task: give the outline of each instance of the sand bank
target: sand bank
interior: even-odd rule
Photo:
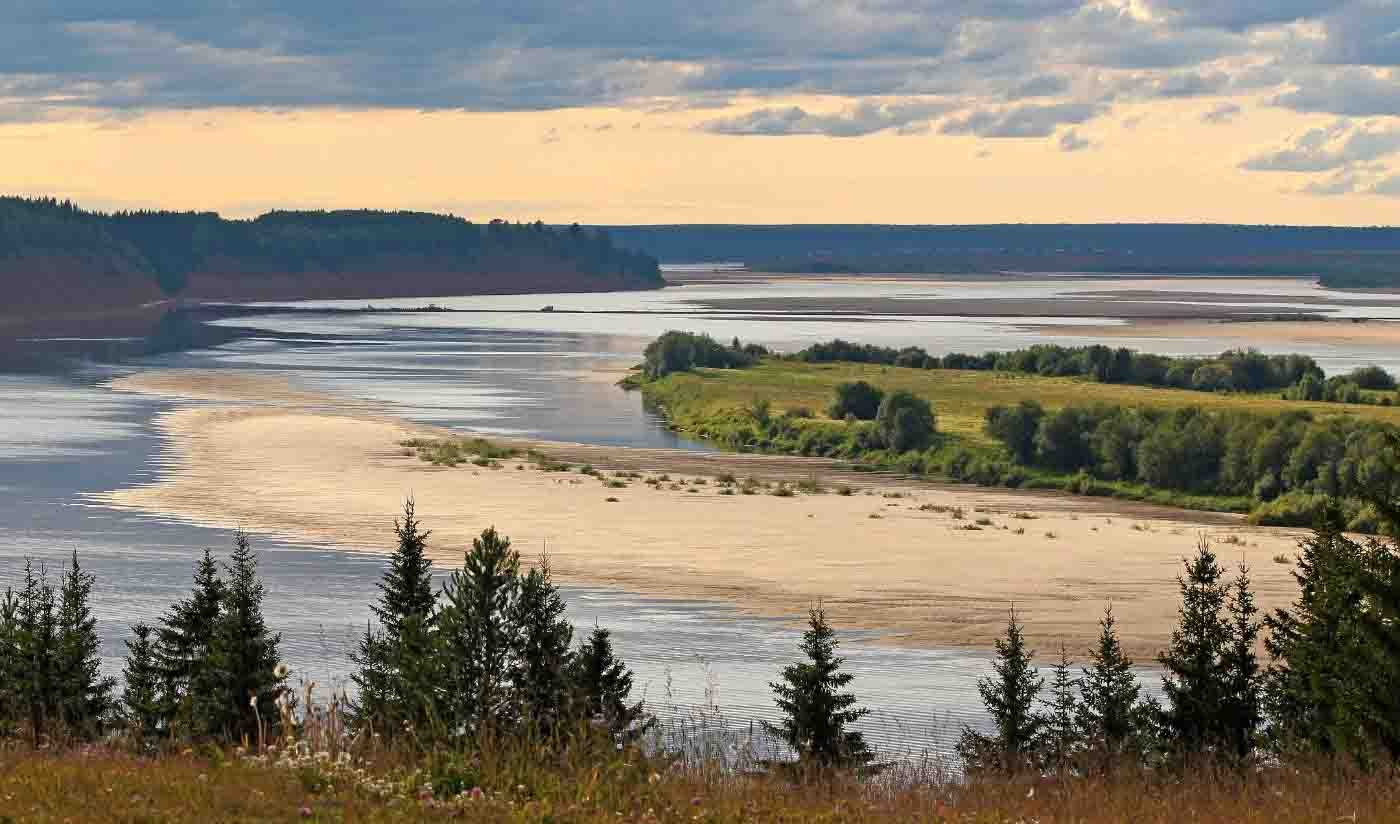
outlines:
[[[1079,649],[1091,643],[1104,604],[1112,600],[1128,649],[1143,658],[1158,650],[1168,637],[1178,601],[1174,575],[1200,535],[1244,542],[1219,545],[1223,559],[1249,561],[1263,608],[1281,605],[1295,593],[1288,566],[1271,561],[1277,553],[1293,554],[1297,533],[1239,526],[1228,516],[1209,517],[1089,499],[862,479],[865,486],[852,495],[721,495],[710,476],[725,471],[771,478],[770,469],[812,475],[819,465],[787,459],[545,444],[558,457],[590,456],[595,465],[670,471],[681,487],[655,489],[635,479],[616,489],[578,473],[547,472],[509,460],[502,469],[432,467],[397,445],[403,438],[441,432],[385,417],[325,410],[325,400],[281,384],[289,405],[191,407],[166,413],[158,422],[168,442],[163,479],[151,485],[105,493],[96,499],[111,506],[374,552],[390,551],[392,518],[406,496],[415,496],[420,515],[433,532],[432,553],[442,566],[456,566],[471,537],[492,524],[511,537],[527,559],[547,550],[558,578],[567,583],[616,586],[647,595],[725,601],[752,613],[792,619],[821,599],[841,624],[877,630],[888,641],[917,646],[987,645],[1002,632],[1007,604],[1016,603],[1036,644],[1046,650],[1062,640]],[[214,373],[154,373],[123,380],[123,389],[188,390],[231,401],[247,390],[268,401],[254,383],[233,384]]]
[[[1141,320],[1119,325],[1085,326],[1037,326],[1037,331],[1047,335],[1097,336],[1109,338],[1149,338],[1180,339],[1203,338],[1238,341],[1246,345],[1265,343],[1366,343],[1387,346],[1400,346],[1400,321],[1370,320],[1356,322],[1338,319],[1325,321],[1256,321],[1242,322],[1186,320],[1178,321],[1161,321]]]

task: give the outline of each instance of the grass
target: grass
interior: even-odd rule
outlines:
[[[465,462],[481,467],[501,468],[499,461],[521,455],[520,450],[499,446],[483,438],[445,438],[441,439],[409,439],[399,443],[407,456],[416,454],[419,459],[437,466],[454,467]]]
[[[292,769],[233,758],[180,755],[144,758],[100,750],[59,753],[0,751],[0,822],[252,822],[418,822],[460,820],[487,822],[711,822],[791,822],[883,824],[898,822],[1074,822],[1100,824],[1107,822],[1287,824],[1291,822],[1400,822],[1400,781],[1384,770],[1370,775],[1291,769],[1268,769],[1241,774],[1206,769],[1158,775],[1125,770],[1108,779],[1069,780],[1001,778],[958,784],[934,777],[922,781],[865,783],[838,776],[802,783],[695,768],[678,769],[631,751],[577,755],[518,747],[503,754],[488,753],[443,760],[424,769],[417,787],[410,773],[391,782],[391,792],[370,792],[343,773],[312,767]],[[460,784],[459,776],[469,776],[476,792],[443,800],[433,785]]]

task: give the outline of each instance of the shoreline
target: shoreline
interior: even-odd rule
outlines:
[[[1400,320],[1334,318],[1320,321],[1216,320],[1195,318],[1191,319],[1126,319],[1124,323],[1066,327],[1046,324],[1026,324],[1041,334],[1056,336],[1098,336],[1114,338],[1155,338],[1166,339],[1229,338],[1248,343],[1327,343],[1363,341],[1400,347]]]
[[[471,538],[492,524],[511,537],[529,563],[546,550],[560,583],[619,587],[643,596],[720,601],[752,614],[797,622],[811,603],[824,602],[838,625],[872,631],[882,643],[916,647],[988,647],[1002,632],[1009,603],[1023,613],[1032,642],[1044,651],[1061,642],[1087,649],[1106,601],[1113,601],[1128,651],[1145,662],[1166,643],[1177,607],[1175,574],[1200,535],[1212,536],[1225,563],[1242,556],[1251,565],[1261,609],[1282,606],[1296,595],[1290,564],[1273,563],[1275,555],[1293,556],[1299,531],[1244,526],[1236,516],[1182,511],[1099,499],[926,483],[841,470],[828,460],[612,447],[491,437],[498,445],[544,450],[551,458],[618,471],[673,475],[656,489],[632,478],[620,489],[576,472],[549,472],[510,458],[501,469],[432,467],[398,443],[408,438],[466,434],[413,424],[334,397],[302,391],[283,378],[171,370],[141,373],[110,382],[112,389],[203,400],[218,405],[176,408],[157,420],[165,443],[155,483],[90,496],[103,505],[225,528],[236,527],[355,551],[389,553],[392,518],[410,494],[434,536],[431,553],[436,563],[455,568]],[[721,495],[713,479],[722,473],[793,482],[815,476],[825,485],[850,484],[854,494]]]

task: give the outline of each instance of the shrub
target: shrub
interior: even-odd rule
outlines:
[[[835,389],[835,398],[827,414],[834,420],[846,420],[848,415],[858,420],[872,420],[876,418],[884,395],[882,390],[865,381],[840,383]]]
[[[894,451],[899,453],[926,448],[932,439],[936,425],[934,413],[929,402],[903,390],[898,390],[885,396],[880,404],[875,421],[876,428],[884,444]]]

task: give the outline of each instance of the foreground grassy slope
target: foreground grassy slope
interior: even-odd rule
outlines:
[[[854,363],[806,363],[801,361],[768,359],[750,368],[737,370],[705,369],[670,375],[642,386],[647,399],[662,406],[677,428],[697,432],[749,407],[756,401],[769,401],[774,414],[806,409],[816,416],[808,425],[845,426],[839,422],[821,420],[838,384],[863,379],[888,391],[904,389],[933,402],[939,430],[977,444],[991,446],[993,442],[983,431],[984,413],[990,407],[1035,399],[1048,409],[1099,402],[1113,405],[1158,407],[1166,409],[1196,406],[1274,415],[1288,410],[1306,410],[1319,418],[1343,414],[1400,424],[1400,407],[1281,400],[1276,393],[1244,394],[1214,394],[1165,388],[1099,383],[1079,378],[1060,378],[987,371],[929,370]]]

